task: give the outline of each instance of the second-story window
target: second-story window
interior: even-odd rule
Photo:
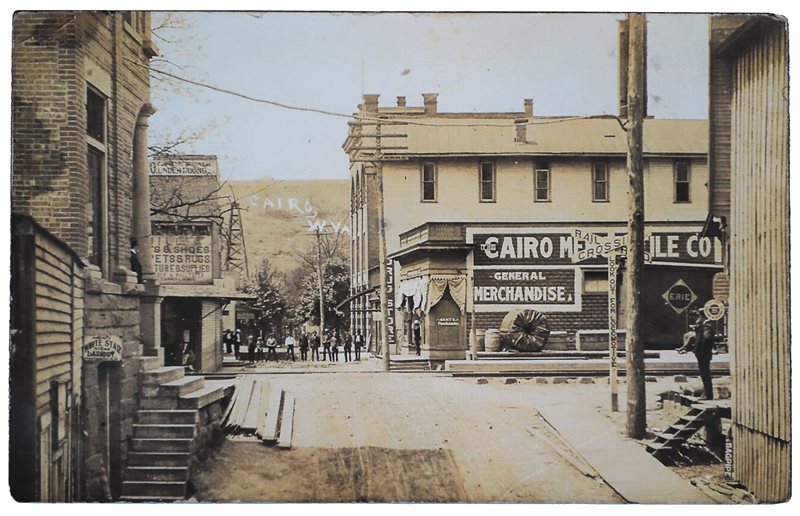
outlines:
[[[421,168],[421,202],[437,202],[437,172],[435,163],[431,162],[423,162]]]
[[[551,199],[551,195],[550,168],[536,168],[534,175],[534,202],[549,202]]]
[[[690,164],[686,161],[676,161],[674,164],[674,198],[676,203],[687,203],[691,202],[690,197]]]
[[[87,119],[86,124],[87,135],[95,139],[99,143],[105,143],[106,113],[105,105],[106,101],[102,95],[91,88],[87,88],[87,94],[86,109]]]
[[[106,194],[107,190],[106,170],[107,140],[106,132],[107,102],[106,97],[91,87],[87,87],[86,94],[87,173],[88,179],[89,202],[86,208],[87,220],[87,229],[89,240],[89,261],[100,268],[105,275],[107,246],[106,232],[107,210]]]
[[[592,198],[593,202],[609,202],[609,168],[607,162],[594,162],[592,166]]]
[[[479,176],[480,202],[494,202],[496,199],[496,176],[494,163],[490,162],[481,162],[479,171],[480,177]]]

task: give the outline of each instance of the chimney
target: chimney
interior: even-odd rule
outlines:
[[[528,119],[524,118],[519,118],[514,120],[516,133],[515,140],[516,143],[527,143],[527,125]]]
[[[379,94],[365,94],[362,96],[363,100],[363,110],[365,114],[378,114],[378,104]]]
[[[406,97],[404,96],[397,96],[397,107],[406,107]]]
[[[433,115],[437,114],[437,101],[438,93],[423,93],[424,107],[424,115]]]
[[[533,99],[524,99],[524,109],[525,113],[528,117],[532,117],[533,115]]]

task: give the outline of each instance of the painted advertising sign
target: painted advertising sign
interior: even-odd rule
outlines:
[[[436,326],[460,326],[460,317],[440,317],[436,319]]]
[[[677,314],[681,314],[689,308],[696,300],[697,296],[687,284],[682,279],[678,279],[668,290],[664,292],[662,296],[669,305]]]
[[[177,156],[179,157],[156,159],[152,160],[149,165],[150,171],[150,175],[157,176],[207,176],[218,177],[218,164],[216,156]]]
[[[387,338],[389,345],[395,345],[396,341],[395,308],[394,279],[394,265],[392,259],[387,259]]]
[[[122,361],[122,337],[111,335],[87,335],[85,341],[83,349],[83,359],[94,361]]]
[[[608,252],[617,249],[624,255],[625,234],[618,228],[596,228],[586,229],[565,227],[544,230],[512,232],[508,230],[504,231],[480,233],[478,229],[469,229],[467,243],[473,243],[476,248],[474,263],[478,265],[499,265],[572,264],[578,262],[586,264],[605,264]],[[721,245],[718,239],[698,236],[697,231],[679,228],[673,229],[652,228],[647,230],[645,241],[645,252],[650,262],[657,263],[672,263],[721,265]]]
[[[541,311],[580,311],[580,274],[577,268],[543,266],[534,268],[519,267],[509,268],[497,268],[476,266],[474,270],[473,302],[477,311],[505,311],[522,305]]]
[[[210,226],[194,224],[189,225],[175,224],[154,224],[151,244],[154,270],[160,282],[176,284],[213,284],[212,249],[212,237],[210,233]]]

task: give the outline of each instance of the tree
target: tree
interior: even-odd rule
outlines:
[[[336,310],[336,306],[348,297],[350,286],[350,272],[344,245],[348,240],[340,233],[323,233],[315,234],[311,245],[297,255],[303,264],[295,280],[300,286],[296,312],[298,320],[320,323],[319,295],[319,271],[322,270],[322,294],[324,309],[325,331],[332,328],[340,333],[347,326],[346,313]]]
[[[246,282],[244,288],[245,292],[253,295],[257,298],[250,302],[255,311],[255,323],[257,328],[263,332],[275,335],[280,339],[283,334],[283,323],[287,320],[288,308],[285,292],[285,279],[282,274],[272,269],[268,260],[264,259],[259,267]]]

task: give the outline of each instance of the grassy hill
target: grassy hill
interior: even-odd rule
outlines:
[[[267,258],[276,270],[287,273],[298,266],[298,254],[313,244],[314,233],[309,231],[310,224],[325,224],[325,232],[340,231],[345,227],[350,231],[349,210],[349,182],[345,180],[284,180],[265,179],[252,181],[230,181],[224,193],[230,193],[231,187],[240,204],[249,265],[251,273],[259,266],[263,258]],[[343,236],[349,239],[349,232]]]

